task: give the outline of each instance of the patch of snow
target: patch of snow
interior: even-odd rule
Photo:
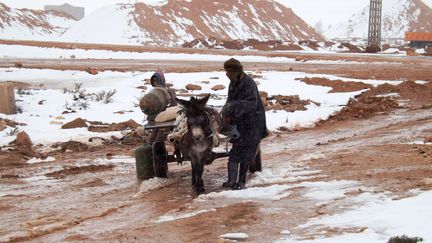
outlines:
[[[0,70],[0,81],[19,81],[29,83],[34,87],[39,86],[43,88],[30,90],[30,94],[22,94],[16,93],[17,105],[22,107],[23,113],[12,115],[0,114],[0,117],[27,124],[27,126],[18,126],[19,130],[27,132],[35,144],[49,144],[55,142],[65,142],[71,140],[75,140],[87,143],[90,137],[110,138],[112,136],[122,137],[121,132],[98,133],[90,132],[85,128],[69,129],[61,129],[61,125],[52,122],[56,117],[62,115],[65,123],[79,117],[91,121],[99,121],[107,123],[117,123],[132,119],[139,123],[145,122],[145,116],[135,104],[145,94],[136,87],[144,85],[143,80],[151,76],[153,72],[113,72],[109,71],[101,72],[97,75],[92,75],[87,72],[9,68]],[[347,104],[348,100],[363,91],[344,93],[328,93],[329,87],[310,85],[295,79],[307,77],[322,77],[334,80],[339,79],[347,81],[363,82],[375,85],[388,82],[394,84],[400,83],[400,81],[346,79],[331,75],[324,75],[293,72],[264,72],[255,80],[260,82],[259,90],[265,91],[270,95],[298,95],[302,100],[310,99],[321,104],[319,106],[312,104],[307,106],[305,111],[296,111],[291,113],[284,111],[266,111],[267,125],[271,130],[283,126],[290,128],[313,127],[317,121],[326,119],[332,114],[340,110]],[[209,92],[219,96],[219,99],[210,99],[209,104],[215,106],[222,106],[226,99],[226,89],[214,92],[210,89],[214,86],[221,84],[228,88],[229,82],[224,72],[202,72],[198,73],[166,73],[167,81],[173,84],[173,88],[182,89],[189,83],[195,83],[202,86],[202,90],[189,92],[194,95]],[[75,83],[83,83],[83,87],[87,93],[98,93],[108,88],[117,90],[112,103],[106,104],[89,99],[87,111],[76,108],[76,113],[62,114],[66,107],[74,102],[72,94],[62,92],[64,88],[72,89]],[[7,130],[0,132],[0,145],[6,145],[13,140],[15,136],[7,136]],[[131,111],[124,114],[115,114],[116,111]],[[205,79],[209,83],[202,83]]]
[[[423,49],[416,49],[415,52],[419,54],[424,54],[427,52]]]
[[[170,179],[162,178],[153,178],[146,180],[142,181],[139,191],[132,197],[137,198],[150,191],[158,190],[158,189],[166,187],[175,183],[179,180],[175,178],[168,178]]]
[[[227,239],[232,240],[246,240],[250,237],[247,234],[243,233],[225,233],[227,234],[220,235],[219,238]]]
[[[249,199],[270,200],[275,201],[290,196],[290,192],[287,191],[293,186],[287,185],[279,185],[275,184],[277,185],[273,185],[266,187],[253,187],[242,190],[234,190],[230,191],[214,192],[204,195],[201,195],[197,198],[200,200],[204,200],[214,198],[228,198],[245,199]]]
[[[213,212],[217,210],[215,209],[211,209],[209,210],[200,210],[192,212],[187,213],[183,213],[172,215],[167,215],[161,216],[154,222],[158,223],[162,223],[165,222],[174,221],[180,219],[190,218],[198,215],[201,214],[209,212]]]
[[[148,5],[155,6],[159,7],[167,4],[168,2],[168,0],[140,0],[143,2]]]
[[[37,158],[34,157],[27,161],[27,164],[41,163],[46,162],[51,162],[57,160],[53,157],[50,156],[45,159],[41,159]]]
[[[79,21],[66,31],[63,35],[58,38],[58,41],[71,42],[103,43],[107,41],[112,44],[140,44],[143,42],[150,40],[147,33],[139,28],[134,21],[130,21],[132,17],[131,13],[133,5],[118,5],[111,5],[103,7],[87,16],[83,19]]]
[[[322,171],[314,170],[299,170],[293,167],[289,167],[283,166],[284,167],[279,167],[275,169],[271,168],[265,168],[260,172],[256,172],[253,176],[248,182],[248,186],[253,186],[270,184],[294,182],[303,180],[324,177],[319,173]]]
[[[321,217],[314,219],[299,227],[308,230],[316,227],[323,233],[317,232],[314,240],[306,240],[286,239],[277,242],[292,243],[298,242],[307,243],[313,242],[316,243],[325,243],[330,242],[334,243],[345,242],[385,242],[394,236],[400,236],[403,234],[413,237],[419,237],[423,238],[424,242],[432,242],[432,233],[429,222],[432,217],[432,211],[429,209],[432,202],[432,191],[427,191],[413,197],[406,198],[399,200],[394,200],[388,197],[381,197],[383,196],[369,194],[367,199],[365,205],[357,207],[349,211],[334,215]],[[362,233],[342,233],[341,235],[327,236],[321,229],[326,227],[347,229],[350,228],[367,228]]]
[[[397,48],[390,48],[384,51],[379,52],[379,53],[388,54],[400,53],[401,51]]]
[[[399,93],[390,93],[386,94],[376,95],[376,97],[399,97],[400,96]]]
[[[135,159],[134,157],[126,156],[114,156],[110,158],[99,158],[94,160],[93,163],[98,164],[115,164],[119,163],[130,164],[135,164]]]
[[[335,199],[345,197],[344,193],[351,191],[356,187],[359,186],[359,183],[355,181],[348,181],[340,180],[342,181],[314,182],[303,182],[297,185],[299,186],[308,188],[304,195],[305,196],[316,200],[323,201],[327,202]]]
[[[309,160],[314,160],[321,159],[325,158],[325,155],[320,152],[316,152],[314,153],[310,153],[302,155],[303,156],[299,159],[304,161]]]

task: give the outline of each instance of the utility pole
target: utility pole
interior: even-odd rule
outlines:
[[[375,53],[381,50],[381,34],[382,12],[382,0],[370,0],[370,11],[369,20],[368,41],[368,45],[366,49],[366,51],[371,53]]]

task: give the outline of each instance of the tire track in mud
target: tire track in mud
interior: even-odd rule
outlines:
[[[279,239],[281,230],[290,229],[292,235],[305,239],[319,234],[320,228],[314,230],[294,229],[314,217],[334,214],[343,210],[339,207],[349,203],[349,199],[365,192],[378,192],[388,184],[374,181],[366,175],[372,169],[389,169],[390,184],[396,178],[417,178],[396,169],[391,161],[404,153],[413,158],[417,158],[417,164],[408,168],[404,161],[397,165],[414,172],[427,168],[418,148],[406,154],[406,148],[414,149],[414,145],[400,145],[396,147],[391,143],[406,143],[425,135],[431,128],[431,110],[397,110],[386,116],[376,116],[367,120],[347,121],[323,125],[312,129],[290,133],[285,133],[264,142],[262,148],[264,152],[264,169],[272,168],[272,175],[281,177],[280,181],[273,181],[269,184],[263,184],[255,177],[250,178],[259,182],[251,186],[266,188],[277,183],[287,186],[288,196],[279,200],[236,199],[220,197],[213,197],[209,199],[197,198],[190,187],[190,170],[189,165],[178,167],[170,165],[170,180],[165,184],[157,180],[153,181],[136,182],[134,166],[130,164],[117,164],[112,170],[89,173],[79,173],[68,176],[59,181],[60,185],[54,185],[35,194],[24,195],[14,199],[8,197],[7,202],[17,207],[11,209],[12,213],[25,207],[28,213],[39,213],[47,204],[54,208],[29,221],[24,220],[29,214],[17,214],[17,219],[27,223],[26,230],[16,230],[13,241],[63,241],[69,239],[76,239],[108,241],[124,240],[137,241],[141,239],[175,241],[215,241],[219,235],[230,231],[239,232],[247,232],[253,241],[266,241]],[[316,205],[316,201],[306,198],[305,193],[309,191],[303,182],[318,182],[331,180],[357,180],[369,186],[378,186],[369,190],[358,187],[348,188],[345,194],[339,199],[333,199],[329,203]],[[225,192],[220,186],[226,175],[225,160],[220,160],[207,167],[204,177],[208,194]],[[379,158],[384,151],[388,152],[386,163],[368,163],[369,168],[361,165],[370,158]],[[328,229],[329,234],[339,234],[343,232],[361,232],[362,228],[343,229]],[[410,182],[403,179],[399,181],[409,189],[417,186],[421,182],[416,179]],[[368,153],[357,162],[355,153],[367,149]],[[75,207],[71,209],[63,206],[67,203]],[[163,217],[170,220],[156,222]],[[430,176],[430,172],[426,170],[424,176]],[[177,217],[188,214],[193,213],[188,217]],[[393,152],[387,148],[394,146]],[[23,166],[20,170],[28,169]],[[425,155],[430,156],[428,150]],[[350,169],[350,173],[343,172]]]

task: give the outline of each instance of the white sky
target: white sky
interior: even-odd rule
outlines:
[[[369,0],[347,0],[343,1],[339,0],[276,0],[290,8],[298,15],[304,20],[312,26],[321,20],[323,23],[325,25],[338,23],[347,19],[353,14],[366,6],[369,2]]]
[[[369,0],[344,0],[346,1],[338,0],[276,0],[293,9],[295,13],[302,18],[312,26],[316,23],[321,20],[325,25],[338,23],[347,19],[353,14],[368,4]],[[16,8],[22,8],[43,9],[43,6],[49,4],[54,4],[58,5],[66,2],[73,5],[86,7],[86,15],[98,8],[107,5],[118,3],[141,2],[152,3],[157,3],[164,0],[85,0],[1,0],[8,6]],[[422,0],[427,4],[432,7],[432,0]]]
[[[156,3],[164,0],[2,0],[5,4],[11,7],[18,8],[43,9],[44,5],[60,5],[64,3],[68,3],[75,6],[80,6],[86,8],[86,14],[90,13],[96,9],[104,6],[113,4],[118,3],[132,3],[137,2]]]

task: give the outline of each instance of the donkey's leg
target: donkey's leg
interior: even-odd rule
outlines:
[[[202,161],[197,161],[196,167],[196,171],[197,181],[196,188],[198,193],[203,193],[205,192],[204,183],[202,177],[204,169],[204,162]]]
[[[194,169],[193,170],[196,180],[195,188],[198,194],[199,193],[203,193],[205,192],[204,185],[202,177],[203,172],[204,168],[204,164],[196,157],[198,156],[191,156],[191,162]]]
[[[191,184],[195,186],[197,182],[196,179],[196,171],[195,167],[196,167],[193,162],[191,162],[192,172],[192,182]]]

